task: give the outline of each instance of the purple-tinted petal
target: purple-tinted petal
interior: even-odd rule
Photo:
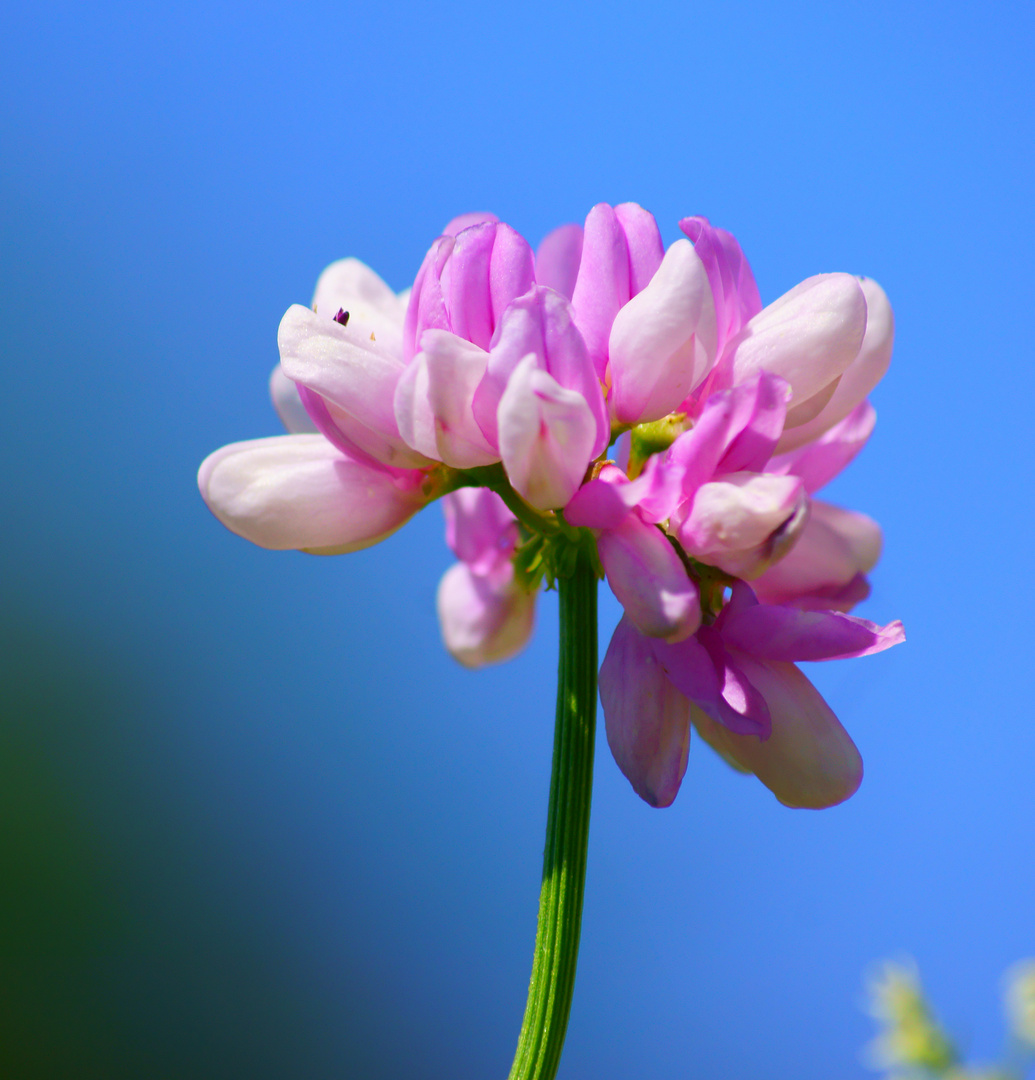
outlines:
[[[676,643],[671,643],[658,639],[651,639],[655,657],[673,684],[689,699],[710,708],[714,707],[720,696],[721,686],[718,669],[711,655],[696,635]]]
[[[722,630],[723,641],[729,646],[764,660],[787,661],[812,661],[856,657],[882,651],[905,640],[901,622],[895,621],[883,627],[868,621],[833,611],[804,611],[789,607],[758,604],[727,618]]]
[[[681,239],[671,246],[649,284],[616,314],[609,341],[611,393],[611,410],[619,422],[632,424],[657,420],[677,408],[695,386],[702,381],[716,358],[714,314],[707,275],[690,242]]]
[[[616,528],[603,531],[597,541],[599,554],[609,585],[630,619],[642,634],[678,642],[693,633],[700,624],[701,615],[698,591],[670,542],[656,526],[645,523],[634,513],[629,513]]]
[[[591,459],[596,438],[596,421],[584,398],[576,392],[562,388],[550,374],[538,368],[535,355],[528,355],[515,369],[500,400],[498,415],[499,448],[506,472],[514,489],[534,507],[544,510],[561,508],[569,502],[580,484]]]
[[[509,561],[518,539],[517,520],[498,495],[486,488],[461,488],[444,496],[441,502],[446,524],[446,542],[458,558],[471,566],[474,571],[483,575],[493,570],[503,561]]]
[[[627,618],[623,618],[614,632],[600,670],[599,687],[608,742],[618,766],[641,798],[654,807],[668,807],[676,796],[687,765],[689,741],[689,702],[671,683],[656,660],[650,642],[639,634]]]
[[[764,696],[744,670],[740,657],[733,657],[725,647],[722,636],[713,627],[702,627],[696,637],[710,656],[718,674],[719,694],[713,702],[697,701],[696,704],[733,733],[750,735],[764,740],[769,737],[771,721],[770,712]]]
[[[583,229],[581,225],[568,224],[555,229],[544,238],[536,253],[535,270],[537,284],[553,289],[571,301],[578,274],[583,244]]]
[[[320,435],[289,435],[232,444],[221,448],[204,461],[198,475],[199,488],[210,509],[227,528],[258,545],[270,549],[301,549],[319,553],[342,553],[370,546],[397,529],[425,503],[419,486],[424,474],[387,469],[348,458]]]
[[[465,563],[457,563],[446,572],[440,583],[437,595],[437,606],[443,640],[449,652],[463,665],[472,668],[509,659],[528,643],[534,624],[535,597],[521,588],[514,580],[512,567],[508,562],[497,575],[478,575]]]
[[[774,473],[795,475],[801,478],[810,494],[820,489],[844,469],[857,455],[869,439],[876,421],[875,411],[868,401],[863,401],[847,416],[820,436],[817,440],[790,452],[773,458],[766,470]]]
[[[700,734],[722,754],[736,761],[743,769],[755,773],[785,806],[822,809],[844,801],[856,791],[862,778],[862,762],[857,749],[821,695],[797,667],[788,663],[756,661],[749,657],[737,657],[745,674],[767,700],[772,724],[770,737],[764,742],[750,735],[737,735],[698,709],[692,710],[692,719]]]

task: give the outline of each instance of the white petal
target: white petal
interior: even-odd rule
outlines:
[[[580,485],[592,455],[597,433],[596,419],[582,394],[562,388],[552,376],[538,368],[535,355],[530,354],[517,365],[500,400],[498,418],[500,453],[511,484],[530,504],[539,509],[556,509],[566,505]]]
[[[369,546],[397,529],[424,504],[419,487],[421,473],[392,471],[349,459],[320,435],[301,434],[261,439],[227,445],[205,459],[198,473],[199,488],[210,509],[227,528],[258,545],[270,549],[301,549],[324,553],[354,551]]]
[[[661,264],[647,286],[619,310],[612,327],[609,342],[612,413],[620,423],[641,423],[659,419],[678,407],[709,371],[715,359],[717,341],[715,308],[705,268],[689,240],[679,239],[668,249]]]
[[[841,376],[858,355],[866,326],[866,299],[857,279],[848,273],[816,275],[802,282],[753,318],[728,348],[726,357],[731,365],[734,383],[741,383],[760,371],[769,371],[787,380],[792,387],[791,408],[797,407],[824,391]],[[807,411],[801,411],[793,417],[802,424],[810,418]]]
[[[284,374],[279,362],[272,371],[269,382],[269,389],[272,402],[277,413],[287,431],[292,434],[315,433],[318,429],[301,402],[296,384]]]

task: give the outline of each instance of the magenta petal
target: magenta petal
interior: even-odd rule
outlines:
[[[654,807],[668,806],[674,800],[686,770],[689,742],[689,702],[671,683],[654,657],[651,643],[639,633],[627,618],[623,618],[614,632],[600,670],[599,688],[608,742],[618,766],[641,798]]]
[[[502,561],[508,560],[516,545],[518,537],[517,520],[498,495],[486,488],[461,488],[444,496],[441,502],[446,524],[446,542],[456,556],[480,574],[486,574]]]
[[[699,592],[668,539],[656,526],[647,524],[634,513],[629,513],[616,528],[603,531],[598,538],[598,551],[610,586],[629,618],[643,635],[678,642],[693,633],[701,623]]]
[[[608,341],[614,319],[621,307],[630,300],[629,255],[625,233],[614,210],[606,204],[598,204],[590,212],[586,220],[581,261],[572,299],[576,323],[582,333],[599,379],[604,380],[608,356]]]
[[[905,640],[901,622],[895,621],[883,627],[869,621],[832,611],[803,611],[791,607],[758,604],[733,615],[725,621],[722,631],[723,640],[730,646],[764,660],[787,661],[812,661],[856,657],[882,651]]]
[[[631,505],[625,496],[631,485],[617,469],[607,466],[601,474],[580,487],[564,510],[564,517],[569,524],[598,530],[616,528],[631,511]],[[604,476],[604,472],[612,469],[626,482],[612,481]]]
[[[874,428],[876,417],[875,411],[868,401],[864,401],[840,422],[820,436],[816,441],[791,452],[774,457],[766,471],[782,474],[792,474],[801,478],[810,494],[818,490],[842,471],[857,455],[868,440]]]
[[[735,734],[698,709],[692,710],[693,721],[702,736],[721,753],[756,775],[786,806],[821,809],[844,801],[856,791],[862,778],[862,761],[856,747],[820,694],[799,669],[788,663],[758,661],[742,656],[738,658],[747,677],[766,699],[772,719],[771,736],[763,742],[753,736]]]
[[[445,236],[455,237],[462,231],[473,226],[485,223],[494,223],[498,221],[498,217],[490,212],[468,212],[452,219],[442,231]]]
[[[497,226],[492,252],[489,280],[493,325],[494,332],[507,308],[517,298],[526,294],[535,284],[535,262],[532,250],[527,241],[508,225],[501,223]]]
[[[451,331],[487,351],[492,337],[494,326],[490,286],[490,266],[498,225],[488,222],[463,229],[457,236],[447,266],[443,268],[443,286]],[[418,345],[422,347],[423,335],[418,340]]]
[[[452,236],[442,236],[435,241],[425,256],[412,287],[404,320],[403,335],[403,360],[408,363],[418,350],[421,337],[426,329],[432,328],[450,330],[450,324],[441,277],[443,269],[452,251],[455,241]]]
[[[717,471],[725,473],[744,471],[760,472],[769,470],[767,466],[774,448],[782,433],[790,391],[789,385],[777,376],[765,373],[732,390],[731,394],[736,418],[730,425],[730,434],[736,432],[717,467]]]
[[[578,274],[583,244],[583,229],[581,225],[568,224],[555,229],[544,238],[537,250],[535,264],[535,276],[538,284],[552,289],[571,301]]]
[[[762,308],[758,290],[749,264],[735,238],[727,231],[711,226],[707,218],[698,216],[684,219],[678,224],[692,242],[706,269],[715,303],[720,354],[726,342],[733,338]]]
[[[614,213],[625,234],[629,258],[629,282],[630,298],[635,296],[647,286],[661,264],[665,251],[658,226],[653,215],[635,203],[629,202],[615,206]]]
[[[269,382],[270,397],[280,419],[286,430],[292,434],[312,433],[319,430],[302,403],[297,385],[286,376],[278,363],[272,371]]]
[[[697,636],[692,636],[682,641],[671,643],[656,639],[652,639],[653,653],[671,681],[686,697],[703,706],[713,708],[719,697],[721,686],[717,667],[710,653],[701,643]]]

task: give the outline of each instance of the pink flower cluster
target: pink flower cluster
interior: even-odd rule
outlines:
[[[594,538],[600,565],[625,612],[602,662],[600,685],[609,745],[635,790],[653,806],[669,805],[685,773],[691,726],[735,767],[755,773],[788,806],[823,807],[850,797],[862,778],[861,758],[839,721],[794,661],[862,656],[904,640],[900,623],[881,627],[846,613],[869,593],[865,576],[880,554],[881,533],[872,519],[815,499],[815,493],[854,458],[870,435],[876,417],[866,398],[890,364],[894,318],[879,285],[841,272],[810,277],[764,309],[750,268],[733,236],[697,216],[679,223],[685,236],[665,249],[654,217],[635,204],[593,207],[583,226],[566,225],[547,236],[536,252],[512,229],[486,213],[457,218],[432,245],[409,293],[398,296],[356,259],[334,263],[319,279],[312,307],[292,306],[282,320],[271,394],[290,435],[228,445],[204,461],[198,479],[206,503],[227,527],[263,547],[329,553],[356,551],[389,535],[430,500],[443,497],[449,544],[459,560],[440,583],[438,606],[445,643],[462,663],[473,666],[508,658],[527,642],[534,620],[534,590],[519,561],[538,526]]]

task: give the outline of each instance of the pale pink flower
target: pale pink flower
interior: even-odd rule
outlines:
[[[536,597],[516,580],[512,556],[518,540],[517,521],[496,494],[484,488],[464,488],[443,497],[447,542],[460,561],[445,573],[438,589],[437,606],[444,643],[451,654],[465,666],[476,667],[508,659],[523,648],[532,633]]]

